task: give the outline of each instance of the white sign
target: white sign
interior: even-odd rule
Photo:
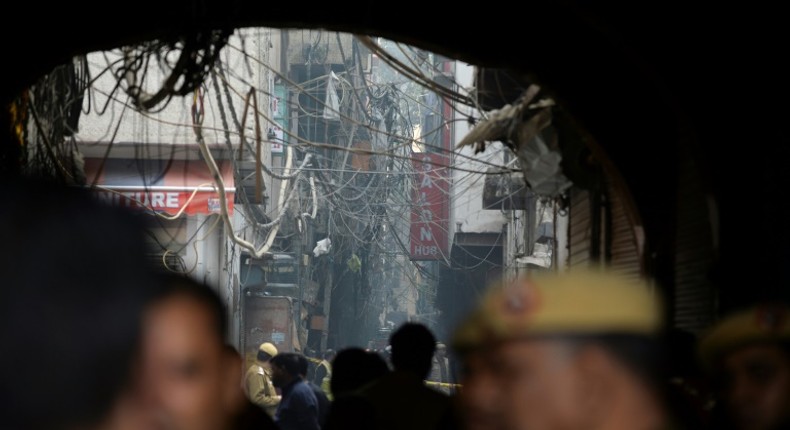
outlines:
[[[275,126],[271,128],[274,133],[275,137],[271,141],[271,150],[272,154],[282,154],[284,150],[283,146],[284,136],[284,132],[279,126]]]

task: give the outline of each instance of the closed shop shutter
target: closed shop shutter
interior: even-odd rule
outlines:
[[[609,254],[611,258],[609,263],[612,269],[627,276],[637,279],[644,275],[641,249],[640,251],[634,221],[634,217],[630,217],[626,208],[625,199],[607,175],[607,193],[609,205],[608,213],[611,218],[611,233]]]
[[[705,193],[691,157],[686,154],[679,167],[677,231],[675,261],[674,326],[699,334],[713,322],[715,317],[716,300],[713,288],[706,276],[713,261],[713,237]]]
[[[592,240],[591,209],[590,192],[573,187],[571,190],[570,197],[569,220],[569,267],[584,267],[590,265],[590,249]]]
[[[608,176],[604,177],[605,192],[603,196],[577,188],[573,188],[570,195],[569,246],[569,266],[574,267],[602,264],[604,260],[613,270],[635,279],[644,276],[644,264],[637,231],[640,227],[635,222],[637,216],[629,214],[626,199]],[[597,207],[602,212],[599,218],[601,224],[599,229],[593,228],[594,217],[592,211]],[[594,195],[599,195],[601,200],[596,206],[592,199]],[[593,252],[592,246],[600,247],[598,253]],[[592,237],[597,231],[600,237]],[[603,257],[596,258],[596,254]]]
[[[168,220],[163,218],[151,216],[149,220],[146,237],[148,256],[150,261],[154,267],[161,269],[183,272],[187,270],[184,258],[186,256],[187,238],[187,217],[180,217],[174,220]]]

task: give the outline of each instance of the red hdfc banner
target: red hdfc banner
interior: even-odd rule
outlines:
[[[410,246],[410,256],[412,260],[441,260],[449,257],[448,248],[450,173],[448,168],[449,158],[441,154],[427,153],[413,153],[413,163],[415,173],[413,195],[413,203],[411,217]]]
[[[155,160],[133,159],[106,159],[103,164],[101,159],[87,158],[85,162],[85,171],[88,184],[96,183],[95,191],[101,200],[116,206],[139,208],[172,215],[181,214],[193,215],[219,213],[221,209],[219,195],[216,190],[212,176],[205,162],[201,160]],[[233,212],[234,186],[232,164],[227,160],[217,160],[227,194],[228,213]]]

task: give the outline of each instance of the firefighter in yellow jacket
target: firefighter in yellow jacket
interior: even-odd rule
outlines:
[[[273,416],[280,402],[281,398],[277,393],[271,381],[271,370],[269,361],[272,357],[276,356],[278,352],[275,346],[272,343],[266,342],[260,345],[255,363],[246,371],[244,382],[244,390],[246,394],[251,401],[265,410],[271,416]]]
[[[327,349],[323,355],[323,359],[316,368],[313,381],[316,385],[320,386],[329,399],[333,399],[330,388],[330,384],[332,373],[332,361],[336,355],[335,351],[331,349]]]

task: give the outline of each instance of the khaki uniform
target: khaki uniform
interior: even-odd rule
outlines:
[[[269,370],[256,363],[247,370],[244,380],[244,389],[245,393],[250,400],[257,405],[265,409],[268,414],[273,417],[280,402],[281,398],[277,393],[271,381],[271,375]]]

